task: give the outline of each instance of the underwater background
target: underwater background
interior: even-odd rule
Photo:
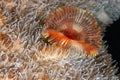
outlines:
[[[117,61],[119,68],[119,73],[120,71],[120,59],[119,55],[120,47],[119,48],[120,42],[120,37],[119,39],[120,35],[119,36],[120,32],[120,26],[119,28],[120,24],[120,19],[118,19],[118,20],[114,22],[114,23],[109,26],[110,27],[106,29],[105,35],[104,39],[107,41],[106,45],[108,45],[108,52],[112,54],[112,58]],[[113,28],[113,26],[114,26],[114,27]]]

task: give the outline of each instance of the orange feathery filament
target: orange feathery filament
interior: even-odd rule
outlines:
[[[88,44],[83,41],[80,40],[78,41],[77,42],[82,45],[85,50],[87,55],[92,56],[98,54],[98,52],[97,48],[96,48],[93,46]]]
[[[45,30],[42,34],[45,35],[43,34],[48,34],[49,35],[49,39],[47,39],[51,41],[49,42],[56,42],[58,46],[60,46],[64,48],[68,48],[74,46],[72,45],[70,44],[73,43],[73,42],[78,44],[78,45],[82,46],[86,53],[86,55],[91,56],[96,55],[98,52],[98,50],[94,47],[83,41],[79,40],[74,40],[69,38],[62,33],[60,32],[58,32],[54,30],[48,29],[49,30]]]
[[[47,34],[49,38],[48,40],[50,43],[54,42],[58,44],[59,46],[66,47],[70,41],[70,40],[72,40],[67,37],[62,33],[58,32],[54,30],[48,29],[50,30],[45,30],[42,34],[42,35]],[[64,40],[64,44],[63,42]],[[67,41],[67,42],[66,43],[66,41]]]

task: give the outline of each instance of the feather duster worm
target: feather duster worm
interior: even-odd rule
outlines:
[[[78,49],[82,47],[86,53],[87,56],[92,56],[98,54],[98,50],[101,44],[101,30],[98,26],[97,24],[97,20],[95,18],[92,13],[86,10],[80,9],[76,7],[68,6],[63,6],[65,7],[61,7],[51,12],[45,19],[45,24],[48,28],[47,30],[43,31],[42,35],[43,35],[44,38],[49,37],[48,40],[49,42],[53,42],[54,44],[54,42],[58,45],[63,47],[66,48],[74,47]],[[78,45],[77,46],[77,47],[74,46]]]

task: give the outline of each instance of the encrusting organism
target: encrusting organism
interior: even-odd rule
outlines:
[[[0,28],[5,24],[6,20],[6,18],[3,14],[1,8],[0,11]]]
[[[118,19],[120,15],[120,0],[0,0],[0,80],[119,80],[120,78],[119,73],[117,73],[117,65],[113,65],[116,63],[112,59],[110,54],[108,54],[107,49],[102,39],[106,26],[112,23]]]

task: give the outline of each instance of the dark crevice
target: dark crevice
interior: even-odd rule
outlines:
[[[120,71],[120,19],[114,22],[114,23],[107,27],[104,38],[103,39],[103,40],[107,41],[106,44],[108,47],[108,51],[111,55],[112,53],[112,58],[114,61],[115,59],[118,64],[117,66],[119,67],[119,73]]]

